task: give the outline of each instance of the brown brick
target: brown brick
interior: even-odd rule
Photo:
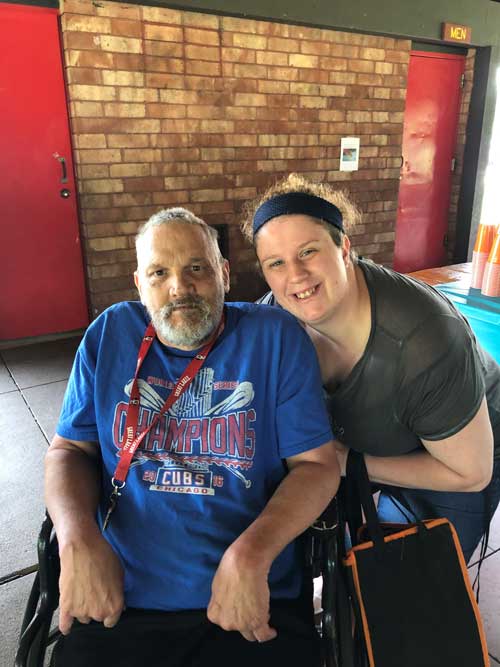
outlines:
[[[372,86],[379,86],[386,85],[384,81],[385,77],[381,75],[375,74],[357,74],[357,81],[359,85]]]
[[[298,40],[276,37],[269,37],[268,40],[268,49],[271,51],[283,51],[287,53],[293,53],[299,51],[300,44]]]
[[[150,41],[149,40],[144,43],[145,44],[144,48],[145,54],[158,57],[177,58],[182,58],[184,48],[182,43],[174,42]]]
[[[130,163],[126,164],[115,164],[110,166],[110,175],[113,177],[138,177],[149,176],[151,173],[151,164],[145,163]]]
[[[70,98],[73,100],[100,101],[107,101],[116,99],[116,92],[114,88],[105,86],[96,86],[76,84],[72,84],[69,86]]]
[[[235,64],[234,67],[234,76],[243,78],[247,77],[252,78],[262,78],[266,77],[267,71],[266,66],[262,65],[255,65]]]
[[[310,55],[294,54],[293,53],[289,55],[289,62],[290,66],[297,67],[310,68],[314,68],[318,67],[319,61],[319,57],[314,55]]]
[[[71,116],[88,117],[101,117],[103,114],[103,105],[99,102],[79,102],[77,101],[70,104]]]
[[[77,165],[76,170],[78,179],[93,178],[100,178],[102,177],[107,178],[110,174],[109,170],[109,166],[105,165]]]
[[[82,32],[83,33],[75,32],[67,32],[63,34],[63,41],[65,50],[74,49],[92,50],[99,47],[100,42],[100,38],[94,34]]]
[[[159,97],[158,91],[154,89],[140,88],[133,88],[123,87],[118,89],[118,96],[120,101],[125,102],[156,102]]]
[[[200,128],[201,132],[214,133],[230,133],[234,131],[234,124],[232,121],[216,120],[202,120]]]
[[[222,27],[224,31],[233,32],[243,32],[256,33],[258,29],[258,22],[256,21],[245,19],[229,17],[222,17],[221,22]]]
[[[382,61],[385,59],[386,53],[384,49],[372,48],[360,48],[360,58],[364,59]]]
[[[154,204],[162,206],[178,206],[187,205],[189,201],[189,193],[185,190],[170,191],[154,192],[152,197]]]
[[[267,65],[284,66],[288,66],[288,54],[286,53],[275,52],[265,51],[258,51],[256,54],[256,60],[257,64]]]
[[[112,34],[124,37],[129,37],[142,38],[142,27],[140,22],[115,18],[111,20],[111,32]]]
[[[236,47],[247,48],[259,50],[265,50],[267,45],[267,38],[264,36],[258,36],[254,34],[248,34],[235,33],[233,36],[233,45]]]
[[[102,71],[98,69],[68,67],[66,70],[66,75],[68,83],[71,84],[98,85],[102,83],[102,79],[101,77]]]
[[[127,206],[148,205],[152,203],[152,198],[151,193],[137,192],[135,193],[126,193],[111,195],[112,201],[113,206],[123,207]]]
[[[315,41],[301,41],[300,45],[300,49],[301,53],[306,54],[313,54],[321,56],[326,56],[330,55],[331,51],[331,47],[329,43],[325,42]]]
[[[198,60],[214,61],[218,61],[220,57],[220,52],[218,47],[205,46],[193,45],[186,45],[185,50],[185,57],[189,59]]]
[[[256,62],[256,52],[252,50],[248,49],[226,47],[221,48],[221,57],[223,61],[231,62],[246,63],[254,63]],[[259,52],[257,55],[261,55]]]
[[[190,197],[191,201],[198,202],[221,201],[225,199],[224,190],[222,189],[202,189],[190,192]]]
[[[146,106],[147,116],[153,118],[185,118],[187,114],[187,108],[185,105],[167,104],[148,104]]]
[[[162,132],[167,133],[190,133],[199,131],[200,127],[200,121],[192,119],[174,119],[170,120],[165,120],[161,121]]]
[[[382,74],[392,74],[394,70],[394,67],[392,63],[384,62],[376,62],[375,65],[375,73]]]
[[[162,160],[161,150],[157,149],[123,149],[123,162],[157,162]]]
[[[92,16],[73,15],[66,13],[61,18],[61,23],[63,31],[88,32],[103,34],[107,34],[111,33],[111,21],[107,18]]]
[[[139,21],[141,16],[140,7],[129,4],[122,4],[107,2],[104,4],[94,5],[97,16],[103,16],[115,18],[123,18],[132,21]]]
[[[113,67],[113,53],[101,53],[98,51],[76,51],[72,50],[70,51],[65,51],[64,55],[67,65],[71,67]]]
[[[196,44],[200,44],[208,46],[217,46],[220,44],[220,40],[218,32],[211,30],[192,28],[185,28],[184,33],[186,42]]]
[[[123,192],[123,183],[121,180],[100,178],[95,180],[86,180],[82,182],[81,192],[86,194],[109,193]]]
[[[252,94],[236,93],[234,97],[234,101],[235,105],[240,106],[267,106],[267,96],[262,94]]]
[[[160,101],[175,104],[197,104],[199,101],[199,97],[197,91],[175,90],[168,89],[160,90]]]
[[[144,118],[146,115],[146,108],[144,104],[124,103],[104,103],[104,110],[105,116],[109,116],[125,118]]]
[[[321,57],[319,63],[319,67],[322,69],[336,71],[341,71],[345,72],[348,68],[352,70],[351,63],[357,61],[349,61],[345,58],[329,57]]]
[[[144,28],[145,36],[146,39],[151,40],[173,42],[183,42],[183,28],[172,26],[146,24]]]
[[[219,26],[219,17],[214,15],[192,12],[183,12],[183,22],[185,26],[189,26],[203,28],[218,30]]]
[[[141,72],[137,72],[109,70],[103,70],[101,74],[104,85],[115,86],[144,86],[144,74]]]
[[[121,161],[121,157],[120,150],[112,149],[88,150],[79,149],[78,152],[80,162],[85,164],[98,163],[104,163],[109,164],[119,162]]]
[[[189,173],[195,175],[203,175],[224,174],[224,166],[222,163],[210,162],[191,162],[189,165]]]
[[[273,93],[286,94],[290,92],[290,83],[286,81],[269,81],[263,80],[258,82],[258,91],[261,93]]]
[[[209,105],[187,105],[187,117],[191,118],[204,119],[218,119],[218,120],[226,118],[225,109],[224,107]]]
[[[112,36],[101,36],[101,47],[103,51],[119,52],[124,53],[142,53],[142,41],[138,39]]]
[[[79,134],[81,135],[76,135],[74,139],[76,148],[106,148],[106,136],[103,134]]]
[[[182,13],[179,11],[171,9],[156,7],[150,7],[142,6],[142,12],[143,20],[149,22],[175,24],[181,24],[182,20]]]
[[[80,203],[83,208],[109,208],[111,205],[111,195],[107,194],[82,194],[80,197]]]
[[[186,73],[188,74],[212,76],[219,76],[221,73],[221,68],[220,63],[216,62],[199,61],[194,60],[186,62]]]
[[[182,74],[184,71],[184,61],[180,59],[146,56],[145,61],[146,70],[149,72],[168,72],[176,74]]]
[[[140,54],[128,53],[114,53],[113,57],[116,69],[121,70],[133,70],[144,71],[145,67],[145,59],[144,55]]]
[[[141,177],[137,178],[128,178],[123,181],[125,192],[150,192],[163,190],[163,178],[159,177]]]
[[[88,241],[89,246],[92,250],[99,251],[122,249],[128,248],[128,242],[126,237],[113,237],[107,238],[93,239]]]

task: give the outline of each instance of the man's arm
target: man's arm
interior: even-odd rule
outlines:
[[[226,551],[220,563],[212,584],[212,595],[208,609],[208,619],[227,630],[237,630],[249,641],[266,641],[274,638],[277,633],[269,624],[269,598],[268,573],[274,560],[283,548],[310,526],[326,507],[337,491],[340,479],[340,472],[333,443],[329,442],[322,446],[287,459],[289,471],[262,512],[255,520]]]
[[[421,440],[425,450],[394,457],[380,457],[365,455],[365,460],[370,479],[375,482],[409,488],[445,491],[474,492],[483,490],[491,479],[493,467],[493,436],[485,397],[478,411],[471,421],[457,433],[439,441]],[[345,474],[345,462],[348,449],[337,443],[339,461],[343,474]]]
[[[68,633],[74,618],[84,623],[94,620],[102,621],[107,628],[116,624],[123,608],[123,572],[118,558],[102,535],[95,519],[99,496],[99,451],[97,443],[68,440],[56,435],[53,440],[45,458],[45,499],[48,510],[54,524],[58,540],[61,569],[59,584],[60,592],[60,619],[59,626],[64,635]]]

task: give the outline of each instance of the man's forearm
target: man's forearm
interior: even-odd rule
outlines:
[[[45,461],[45,501],[56,530],[60,546],[78,534],[97,529],[95,516],[99,495],[99,472],[97,463],[83,451],[75,449],[51,448],[47,453]]]
[[[303,462],[296,465],[285,477],[263,511],[230,547],[234,555],[252,567],[269,569],[273,561],[283,548],[310,526],[326,507],[337,491],[341,475],[337,467],[326,466],[316,462]]]

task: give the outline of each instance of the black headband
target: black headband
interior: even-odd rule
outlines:
[[[343,231],[342,215],[340,211],[337,207],[321,197],[300,192],[290,192],[273,197],[262,204],[257,210],[254,215],[253,222],[253,233],[254,237],[257,232],[265,223],[274,218],[282,215],[293,214],[303,214],[328,222]]]

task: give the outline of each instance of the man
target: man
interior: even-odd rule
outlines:
[[[259,305],[223,303],[229,287],[229,265],[220,255],[214,230],[183,208],[164,210],[152,217],[138,234],[135,280],[142,302],[120,303],[108,309],[90,326],[76,356],[57,431],[46,458],[46,502],[58,536],[61,563],[60,627],[65,637],[56,648],[56,666],[192,666],[206,664],[270,665],[285,659],[288,665],[317,665],[317,648],[309,612],[300,601],[302,559],[295,539],[319,515],[338,489],[339,471],[323,406],[316,357],[306,335],[291,316],[271,308],[264,318]]]

